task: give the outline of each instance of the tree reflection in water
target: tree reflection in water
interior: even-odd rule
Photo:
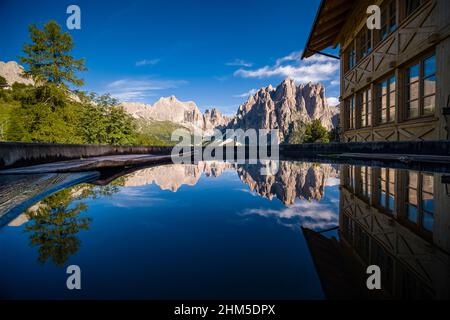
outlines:
[[[81,214],[86,211],[88,207],[86,203],[79,201],[85,199],[94,199],[100,196],[109,196],[117,192],[122,181],[120,179],[111,185],[99,187],[84,184],[63,190],[52,195],[44,199],[26,211],[27,216],[30,220],[29,224],[25,227],[25,231],[30,233],[30,245],[34,247],[38,247],[38,261],[42,264],[50,260],[56,265],[61,267],[65,264],[69,257],[78,252],[81,242],[77,236],[80,231],[89,229],[92,219],[89,217],[82,217]]]

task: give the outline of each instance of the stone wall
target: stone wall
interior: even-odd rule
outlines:
[[[421,155],[444,156],[450,156],[450,140],[443,140],[439,141],[404,141],[398,142],[394,141],[390,142],[385,141],[373,142],[360,142],[338,143],[316,144],[288,145],[280,145],[280,151],[281,155],[285,153],[302,155],[315,154],[329,154],[352,153],[381,154]]]
[[[48,143],[28,143],[0,142],[0,168],[9,168],[32,165],[51,162],[76,159],[99,156],[134,154],[166,155],[171,153],[172,147],[130,146],[93,145],[50,144]]]
[[[86,145],[51,144],[41,143],[22,143],[0,142],[0,168],[11,168],[51,162],[100,156],[134,154],[163,155],[170,155],[173,147],[130,146]],[[419,155],[442,156],[450,156],[450,140],[443,141],[422,141],[388,142],[363,142],[341,143],[313,144],[289,145],[280,145],[280,156],[285,155],[291,157],[300,157],[331,154],[352,153],[379,154]]]

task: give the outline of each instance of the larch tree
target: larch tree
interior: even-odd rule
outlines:
[[[84,59],[76,59],[69,53],[75,48],[70,33],[63,33],[59,24],[54,21],[48,21],[41,30],[35,25],[30,25],[29,30],[30,36],[32,43],[24,45],[24,49],[25,56],[20,58],[21,63],[29,66],[28,70],[25,74],[35,79],[35,80],[53,84],[59,87],[66,87],[70,84],[77,86],[83,85],[83,80],[77,77],[76,73],[82,71],[86,71]]]

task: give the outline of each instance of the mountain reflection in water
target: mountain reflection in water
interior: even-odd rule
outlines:
[[[58,266],[64,266],[85,250],[90,251],[87,256],[99,254],[89,243],[97,240],[86,234],[102,232],[108,234],[117,227],[95,225],[96,219],[106,219],[106,211],[121,208],[127,211],[130,228],[155,250],[165,236],[180,237],[185,232],[178,228],[175,233],[155,217],[179,219],[170,223],[181,226],[185,224],[211,241],[211,246],[221,247],[224,257],[243,245],[231,239],[252,236],[267,250],[269,243],[287,250],[299,240],[305,252],[299,249],[294,263],[292,253],[274,258],[282,268],[297,266],[302,269],[284,275],[293,281],[282,290],[281,281],[289,281],[280,273],[264,276],[265,281],[274,285],[271,292],[258,292],[256,282],[249,281],[244,298],[266,297],[271,298],[316,298],[321,296],[317,291],[318,286],[325,298],[450,298],[450,201],[448,181],[444,174],[360,166],[321,164],[281,161],[274,176],[261,175],[261,165],[239,165],[222,162],[202,162],[195,164],[175,164],[152,167],[125,174],[106,186],[99,186],[95,179],[62,190],[44,197],[9,222],[10,230],[21,228],[27,236],[30,247],[38,250],[37,260],[42,264],[49,261]],[[0,187],[0,218],[8,216],[8,210],[25,201],[25,196],[16,197],[14,182],[4,180]],[[208,286],[207,275],[198,288],[172,293],[158,294],[158,290],[147,296],[149,288],[143,287],[140,295],[124,294],[135,298],[144,296],[174,298],[196,297],[209,298],[207,292],[195,292]],[[370,265],[379,265],[382,271],[382,291],[372,292],[366,289],[366,268]],[[216,284],[219,291],[214,297],[236,298],[232,289],[225,289],[228,270],[222,270],[224,282]],[[145,264],[145,247],[140,251],[126,251],[132,258]],[[259,257],[249,261],[238,255],[242,261],[241,278]],[[290,232],[304,236],[286,243],[282,240]],[[158,274],[167,276],[161,268],[147,274],[148,281]],[[243,233],[242,224],[252,225],[252,233],[247,236]],[[271,230],[262,232],[260,223],[269,224],[275,222]],[[153,233],[144,233],[146,224],[152,224]],[[2,235],[0,230],[0,243],[6,243],[8,234]],[[29,181],[46,181],[45,176],[39,176]],[[118,214],[112,214],[106,221],[113,223]],[[176,249],[171,255],[183,255],[183,249]],[[220,234],[223,239],[216,243],[214,233]],[[202,268],[194,263],[184,269]],[[261,251],[256,241],[251,250]],[[124,254],[117,248],[117,254],[111,253],[115,257]],[[40,183],[34,182],[33,189],[38,190]],[[68,178],[51,176],[54,181]],[[306,278],[312,283],[300,285]],[[121,227],[128,229],[123,221]]]

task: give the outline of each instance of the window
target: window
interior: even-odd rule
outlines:
[[[431,232],[433,228],[434,218],[434,175],[426,174],[415,172],[409,172],[408,177],[407,211],[407,219],[411,222],[417,225],[422,229]]]
[[[344,54],[345,58],[345,67],[344,65],[345,72],[352,70],[356,63],[356,51],[354,45],[354,43],[353,42],[345,52]]]
[[[358,94],[358,108],[357,108],[360,114],[360,127],[364,128],[365,127],[371,126],[372,123],[371,119],[372,113],[371,108],[372,110],[372,101],[371,94],[372,96],[372,91],[369,87],[368,89],[364,90]]]
[[[355,190],[356,185],[356,181],[355,166],[348,166],[348,187],[352,189],[353,190]]]
[[[347,106],[347,110],[348,116],[347,125],[348,129],[355,129],[356,127],[356,123],[355,104],[355,97],[353,96],[346,101]]]
[[[435,54],[413,65],[406,69],[406,102],[407,116],[409,119],[434,114],[435,110],[436,80],[436,63]]]
[[[396,197],[395,188],[395,170],[386,168],[381,168],[378,183],[379,181],[378,198],[378,205],[385,209],[390,213],[393,213],[395,208],[395,201]]]
[[[396,12],[397,8],[396,4],[396,0],[393,0],[389,1],[384,1],[381,7],[381,24],[380,37],[380,41],[382,41],[387,38],[387,36],[397,28],[397,16]]]
[[[357,47],[358,51],[357,60],[359,61],[363,59],[372,52],[372,31],[366,27],[364,27],[361,31],[357,38]]]
[[[377,86],[377,109],[379,113],[378,121],[382,124],[387,123],[395,121],[396,113],[396,76],[392,76],[380,82]]]
[[[423,73],[424,77],[423,84],[423,112],[425,115],[434,114],[435,108],[436,83],[436,59],[434,55],[424,61],[423,66]]]
[[[425,1],[426,0],[406,0],[406,17],[407,17],[416,11]]]
[[[370,200],[372,192],[372,188],[371,181],[372,172],[371,168],[367,167],[361,167],[360,171],[361,183],[361,195],[367,199]]]

